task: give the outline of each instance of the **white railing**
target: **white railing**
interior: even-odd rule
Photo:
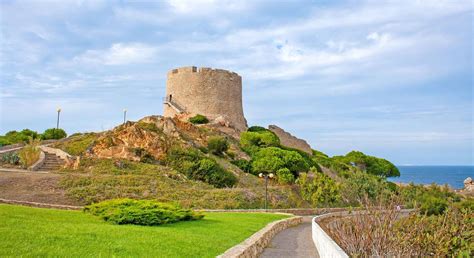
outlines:
[[[325,258],[344,258],[349,257],[339,245],[322,229],[316,221],[320,216],[312,218],[312,238],[320,257]]]

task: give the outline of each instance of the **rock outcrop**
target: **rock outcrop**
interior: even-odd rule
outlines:
[[[231,140],[234,135],[226,134],[222,128],[226,128],[219,125],[194,125],[177,116],[173,118],[158,116],[148,116],[136,122],[128,122],[102,134],[96,141],[89,152],[90,156],[101,158],[115,158],[139,161],[145,158],[150,157],[156,160],[162,160],[170,149],[174,147],[180,146],[185,148],[190,147],[206,147],[208,139],[213,136],[221,136],[226,138],[233,142],[237,142],[235,139]],[[247,156],[238,147],[236,144],[231,144],[230,149],[238,157]],[[232,132],[236,132],[231,128],[227,128]]]
[[[463,190],[470,193],[474,193],[474,182],[472,178],[471,177],[467,177],[464,181],[464,188]]]
[[[309,154],[312,154],[312,149],[310,145],[304,140],[296,137],[285,131],[281,128],[275,125],[269,125],[268,129],[273,132],[279,137],[281,144],[285,146],[303,151]]]

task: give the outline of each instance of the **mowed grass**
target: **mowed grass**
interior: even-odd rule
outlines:
[[[242,241],[265,226],[269,222],[287,217],[280,214],[250,213],[206,213],[203,220],[178,223],[153,227],[129,225],[114,225],[106,223],[98,218],[80,211],[72,211],[35,208],[0,204],[0,257],[9,256],[47,256],[76,257],[97,256],[108,257],[112,256],[169,257],[214,257]]]

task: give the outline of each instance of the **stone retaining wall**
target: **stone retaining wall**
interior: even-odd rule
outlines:
[[[268,245],[276,234],[290,227],[298,225],[302,222],[302,217],[298,216],[299,217],[293,217],[273,222],[254,234],[250,237],[241,243],[229,249],[225,252],[217,257],[222,258],[237,257],[241,258],[245,258],[258,257]]]
[[[28,167],[28,170],[35,171],[39,169],[43,164],[45,161],[45,154],[41,149],[40,152],[39,158],[32,166]]]
[[[84,207],[80,206],[63,205],[55,204],[41,203],[35,202],[23,201],[11,200],[0,198],[0,203],[11,204],[28,206],[32,207],[47,208],[64,209],[69,210],[80,210]]]

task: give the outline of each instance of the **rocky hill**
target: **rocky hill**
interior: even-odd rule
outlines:
[[[174,201],[186,206],[205,208],[262,208],[264,200],[264,181],[253,174],[247,173],[232,163],[236,160],[250,160],[250,156],[241,150],[237,133],[230,128],[219,124],[196,125],[179,119],[156,116],[150,116],[133,123],[129,121],[109,131],[98,133],[77,134],[53,145],[78,157],[76,164],[62,170],[59,185],[68,192],[68,197],[76,200],[78,205],[117,197],[154,198],[164,201]],[[308,207],[291,185],[280,185],[275,182],[270,182],[270,201],[274,207]],[[225,139],[228,145],[227,150],[220,155],[213,154],[208,148],[209,140],[215,138]],[[212,175],[211,180],[205,175]],[[203,174],[197,174],[202,169]]]

